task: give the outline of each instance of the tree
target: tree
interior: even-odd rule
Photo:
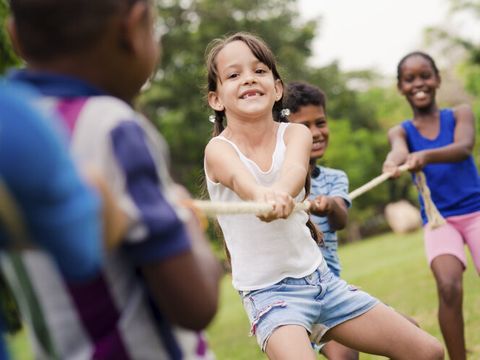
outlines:
[[[9,68],[17,65],[21,63],[18,58],[15,54],[13,50],[6,31],[6,20],[9,13],[9,9],[5,0],[0,0],[0,74],[2,74]]]
[[[204,86],[206,82],[206,72],[204,62],[204,54],[207,44],[213,39],[229,33],[248,30],[259,35],[268,43],[279,60],[280,69],[285,81],[289,79],[306,78],[307,71],[306,60],[311,55],[310,46],[315,34],[316,22],[301,23],[295,0],[272,0],[268,1],[248,0],[233,0],[220,2],[212,0],[200,0],[198,1],[176,1],[164,2],[158,6],[159,16],[159,31],[165,34],[162,40],[162,57],[159,71],[141,100],[141,106],[154,121],[168,140],[172,153],[172,170],[178,180],[188,185],[191,191],[198,194],[199,182],[203,161],[203,149],[209,139],[212,127],[208,117],[211,113],[206,104]]]
[[[203,150],[210,136],[213,125],[207,121],[211,113],[206,104],[204,85],[206,81],[204,54],[206,46],[212,39],[238,31],[248,31],[258,34],[269,44],[277,58],[282,76],[286,83],[291,80],[301,80],[308,81],[322,88],[327,93],[327,111],[333,127],[332,135],[333,141],[326,160],[326,164],[346,171],[351,179],[352,188],[359,186],[380,173],[382,162],[387,150],[387,138],[377,120],[376,103],[351,86],[351,82],[360,80],[368,84],[378,78],[373,71],[342,73],[336,61],[322,68],[310,67],[307,62],[311,53],[310,49],[319,21],[301,22],[297,8],[296,0],[272,0],[268,1],[248,0],[226,0],[221,2],[210,0],[188,1],[174,0],[158,5],[159,19],[158,31],[164,34],[162,41],[163,55],[158,71],[139,104],[159,128],[169,143],[172,154],[172,170],[177,180],[188,186],[195,196],[201,195]],[[353,222],[362,220],[371,215],[381,213],[387,200],[385,192],[370,193],[355,201],[355,215],[350,218]]]
[[[433,27],[426,30],[427,37],[431,45],[437,42],[445,53],[447,50],[450,55],[456,51],[459,55],[460,61],[455,65],[464,83],[463,86],[473,97],[470,102],[477,119],[480,118],[480,102],[479,98],[480,92],[480,43],[477,39],[468,38],[454,30],[448,31],[441,27]],[[469,18],[480,19],[480,0],[450,0],[450,17],[463,16],[462,21]],[[480,136],[480,127],[477,126],[476,130],[477,140]],[[480,146],[477,141],[476,149],[473,154],[478,154],[478,150]],[[480,165],[480,157],[477,156],[476,162]]]

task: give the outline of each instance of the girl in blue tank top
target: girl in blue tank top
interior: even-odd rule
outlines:
[[[413,111],[413,119],[405,121],[389,130],[389,137],[391,148],[383,165],[383,171],[399,176],[398,166],[405,163],[411,172],[422,170],[425,174],[432,200],[446,221],[445,225],[435,229],[424,226],[426,254],[437,285],[439,300],[439,321],[450,359],[466,359],[466,353],[462,307],[463,282],[462,278],[467,262],[464,246],[468,245],[477,270],[480,274],[480,179],[472,154],[475,142],[475,118],[469,105],[462,105],[449,109],[439,109],[436,103],[435,96],[441,82],[440,74],[433,59],[423,52],[413,52],[402,58],[397,67],[397,85],[399,90],[409,103]],[[427,223],[423,201],[419,197],[423,221]]]

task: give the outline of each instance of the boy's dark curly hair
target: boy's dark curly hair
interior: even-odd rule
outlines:
[[[289,109],[291,113],[295,113],[303,106],[312,105],[321,106],[326,112],[326,97],[323,91],[317,87],[303,82],[297,81],[293,81],[288,84],[286,88],[286,93],[283,100],[283,107]]]

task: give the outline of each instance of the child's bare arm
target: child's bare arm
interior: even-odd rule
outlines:
[[[340,197],[336,196],[327,196],[321,195],[312,200],[311,201],[310,212],[315,215],[320,216],[326,216],[331,229],[334,230],[340,230],[346,227],[348,217],[348,211],[347,206],[344,199]]]
[[[408,157],[406,163],[408,164],[411,171],[417,171],[422,169],[426,164],[433,163],[462,161],[471,155],[475,142],[475,124],[474,116],[471,109],[468,105],[460,105],[454,109],[456,123],[453,143],[439,148],[424,150],[412,153]]]
[[[162,261],[158,261],[142,266],[142,271],[150,290],[154,297],[156,303],[168,320],[183,327],[193,330],[200,330],[205,328],[212,320],[216,312],[218,304],[218,282],[221,274],[219,265],[212,267],[204,263],[205,256],[199,254],[197,242],[207,241],[199,238],[204,236],[197,230],[196,235],[191,236],[192,249]]]
[[[209,142],[205,150],[205,159],[207,174],[212,181],[220,183],[234,191],[241,199],[249,201],[256,200],[259,186],[250,172],[246,168],[231,145],[221,140],[214,140]]]
[[[391,150],[387,155],[385,160],[383,164],[383,172],[388,172],[393,174],[393,177],[397,177],[401,174],[398,170],[398,166],[402,164],[406,161],[409,154],[408,146],[406,140],[406,136],[405,131],[399,124],[388,131],[388,138],[391,146]]]
[[[291,123],[286,130],[285,135],[286,152],[284,162],[282,166],[279,179],[274,183],[272,187],[279,190],[287,192],[293,197],[297,196],[304,187],[309,167],[309,162],[312,144],[312,136],[310,131],[303,125]]]
[[[272,211],[259,216],[260,219],[268,222],[280,218],[286,218],[293,210],[295,204],[291,195],[285,191],[273,187],[269,188],[258,184],[250,172],[246,168],[231,145],[222,141],[214,140],[209,143],[205,150],[206,169],[209,177],[212,181],[220,183],[234,191],[242,200],[250,201],[267,202],[272,203]]]
[[[222,273],[220,263],[215,257],[206,238],[198,220],[192,211],[185,224],[190,240],[191,246],[190,250],[179,254],[175,257],[143,266],[142,270],[158,305],[170,321],[193,330],[199,330],[205,328],[215,315],[218,306],[219,288],[219,282]],[[188,192],[179,185],[176,190],[178,201],[190,198]]]
[[[207,239],[193,211],[185,222],[191,245],[190,251],[185,252],[170,259],[143,267],[144,274],[152,290],[156,294],[155,299],[170,321],[185,327],[195,330],[203,329],[209,324],[216,312],[218,305],[219,280],[222,274],[220,264],[213,254]],[[190,198],[190,194],[182,186],[177,185],[175,191],[180,201]]]
[[[472,153],[475,143],[475,119],[474,115],[470,106],[464,104],[454,108],[454,112],[456,123],[454,138],[454,144],[459,147],[459,152],[462,153],[462,152],[468,156]]]

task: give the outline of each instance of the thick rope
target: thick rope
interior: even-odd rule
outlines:
[[[432,200],[431,197],[430,191],[427,185],[425,174],[421,171],[415,172],[415,184],[419,192],[423,199],[425,211],[428,221],[427,225],[432,229],[438,228],[446,223],[445,219],[442,216],[439,212]]]
[[[217,202],[202,200],[193,200],[183,204],[194,209],[209,217],[214,217],[218,215],[227,215],[250,214],[260,215],[270,211],[274,208],[271,204],[258,202]],[[428,226],[434,229],[444,224],[445,221],[431,199],[430,191],[427,185],[424,173],[421,171],[415,172],[415,184],[424,201],[425,210],[428,220]],[[349,194],[350,199],[352,200],[379,185],[391,177],[393,173],[383,173],[350,193]],[[295,205],[294,211],[308,211],[310,207],[310,201],[305,201]],[[408,166],[404,164],[398,167],[399,171],[403,172],[408,170]]]
[[[427,225],[432,229],[437,228],[445,224],[445,219],[441,215],[432,200],[430,191],[427,184],[425,174],[421,171],[417,171],[415,174],[415,184],[419,193],[423,199],[424,203],[425,211],[428,221]],[[349,194],[350,199],[352,200],[375,187],[388,179],[392,176],[392,173],[383,173]],[[408,166],[405,164],[398,167],[399,171],[403,172],[408,170]]]
[[[219,215],[227,215],[250,214],[260,215],[273,210],[273,205],[268,203],[256,202],[226,202],[199,200],[192,200],[191,202],[192,206],[198,209],[207,216],[212,217]],[[295,205],[294,211],[307,211],[310,206],[310,201],[304,201]]]
[[[392,176],[392,173],[383,173],[350,193],[349,194],[349,198],[352,200],[377,186],[382,183],[388,179]],[[399,171],[403,172],[408,170],[408,166],[407,165],[403,165],[398,167]]]

